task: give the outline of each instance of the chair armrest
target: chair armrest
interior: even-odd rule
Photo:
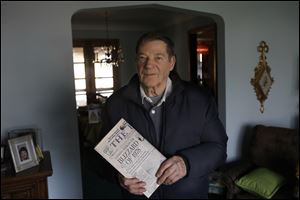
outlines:
[[[244,160],[240,160],[232,163],[229,163],[222,167],[222,169],[220,169],[222,172],[222,176],[221,180],[222,182],[225,186],[227,190],[227,196],[226,194],[227,199],[231,199],[235,197],[235,195],[241,191],[241,189],[237,186],[235,185],[234,181],[238,178],[245,174],[251,170],[255,168],[255,166],[252,162]]]

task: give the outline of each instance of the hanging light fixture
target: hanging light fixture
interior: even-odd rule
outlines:
[[[95,60],[94,59],[93,63],[103,63],[110,64],[117,67],[121,65],[120,64],[124,62],[123,52],[121,47],[119,45],[117,46],[110,44],[109,40],[108,21],[108,15],[106,10],[105,13],[105,17],[106,33],[106,37],[105,46],[98,47],[94,48]],[[100,56],[101,52],[103,54],[104,52],[104,58],[101,58],[100,60]]]

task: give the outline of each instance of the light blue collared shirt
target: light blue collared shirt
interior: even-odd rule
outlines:
[[[160,95],[155,98],[157,99],[161,98],[160,99],[157,104],[154,97],[149,97],[145,94],[144,90],[140,84],[140,89],[142,101],[142,103],[146,109],[149,113],[149,115],[151,118],[155,128],[155,133],[153,133],[155,146],[158,147],[160,143],[160,139],[162,123],[162,108],[161,106],[162,104],[170,94],[172,90],[172,82],[170,78],[168,78],[167,81],[166,88],[163,94]],[[153,98],[154,100],[154,101],[152,100]],[[146,98],[146,102],[145,100]]]
[[[172,82],[170,78],[168,77],[167,81],[166,88],[161,99],[155,107],[161,106],[160,105],[164,102],[165,102],[166,99],[170,94],[172,90]],[[153,103],[152,99],[146,95],[142,86],[140,84],[140,91],[142,100],[142,104],[144,104],[144,100],[145,98],[148,102]]]

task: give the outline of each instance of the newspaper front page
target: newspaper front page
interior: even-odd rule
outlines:
[[[160,186],[156,183],[157,179],[155,175],[160,165],[166,158],[151,144],[141,135],[128,123],[122,118],[109,132],[96,146],[94,149],[102,156],[115,168],[124,176],[128,178],[132,178],[135,177],[142,181],[146,183],[144,195],[149,198],[152,194],[152,193]]]

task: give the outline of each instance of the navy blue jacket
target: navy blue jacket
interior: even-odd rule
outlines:
[[[208,188],[208,174],[225,162],[227,156],[226,152],[227,142],[228,139],[224,127],[219,119],[216,104],[212,96],[206,91],[197,86],[185,81],[181,80],[176,73],[171,73],[170,77],[172,81],[172,92],[162,105],[162,115],[163,125],[160,145],[156,146],[163,155],[170,157],[173,155],[181,155],[185,160],[188,167],[188,175],[172,185],[161,185],[151,197],[154,198],[168,198],[172,199],[179,198],[183,199],[192,198],[207,198]],[[140,93],[138,77],[136,74],[126,86],[117,91],[107,100],[105,108],[103,111],[103,125],[101,133],[103,137],[122,117],[130,124],[151,143],[154,144],[154,136],[150,133],[154,133],[155,129],[148,112],[143,106]]]

